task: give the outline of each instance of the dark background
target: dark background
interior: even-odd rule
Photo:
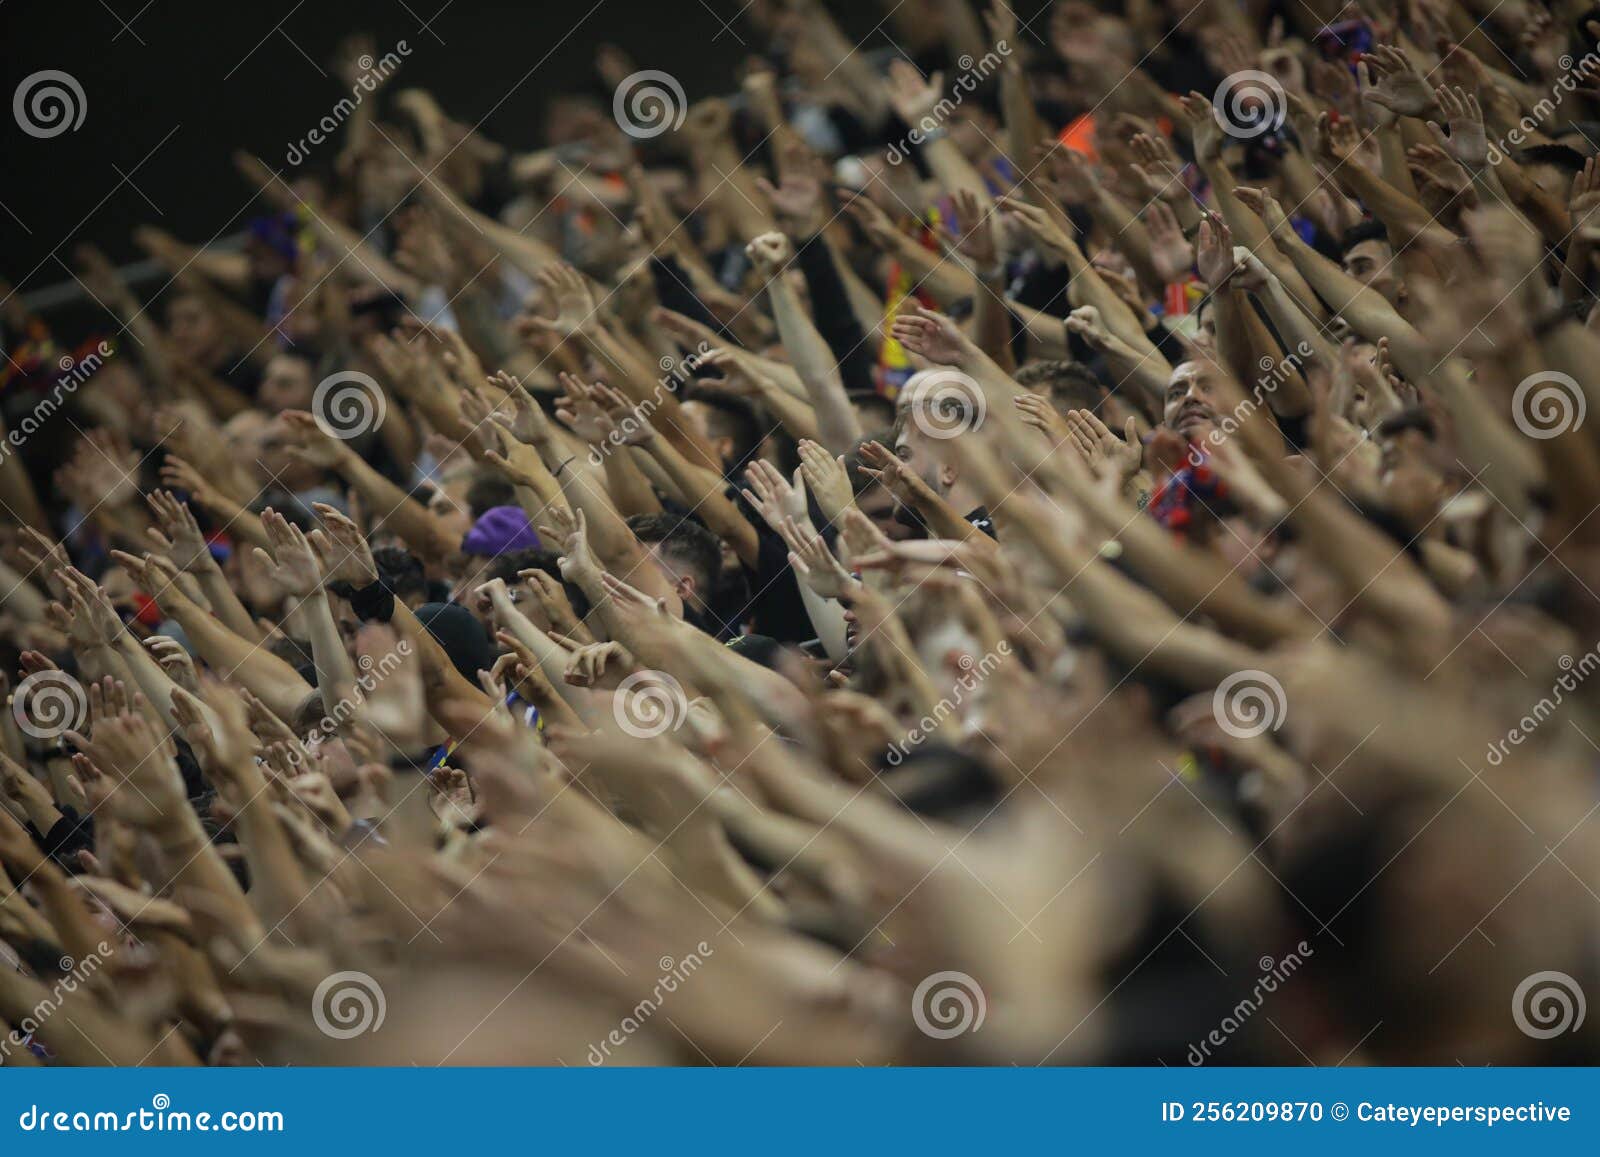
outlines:
[[[245,148],[282,170],[286,151],[348,94],[329,62],[351,32],[371,32],[379,58],[403,39],[411,49],[388,85],[432,90],[450,115],[517,149],[539,147],[548,98],[557,93],[588,92],[609,100],[593,68],[595,48],[609,41],[626,50],[636,66],[672,72],[691,99],[734,91],[737,63],[767,46],[758,30],[740,14],[747,0],[318,0],[241,3],[236,0],[4,0],[0,7],[0,156],[0,275],[26,296],[67,280],[73,246],[91,240],[120,264],[144,256],[129,239],[133,227],[150,222],[191,243],[235,233],[264,208],[232,166],[232,150]],[[87,117],[79,129],[42,141],[20,131],[8,107],[21,79],[46,68],[74,75],[86,93]],[[891,0],[827,0],[848,36],[871,49],[889,47]],[[96,323],[96,314],[75,308],[50,312],[51,322],[72,329]],[[330,164],[343,138],[317,146],[305,167],[316,172]],[[1026,21],[1048,0],[1026,0],[1016,6]],[[1034,25],[1036,37],[1049,25],[1046,17]]]
[[[370,30],[380,57],[403,38],[411,49],[390,83],[431,89],[451,115],[508,144],[530,148],[540,142],[543,108],[553,92],[602,91],[593,69],[594,48],[609,40],[629,51],[638,66],[672,70],[692,99],[730,88],[738,59],[758,45],[753,29],[738,21],[726,32],[713,10],[732,21],[736,0],[670,0],[560,0],[530,4],[479,0],[278,0],[262,5],[215,0],[12,0],[0,6],[0,93],[6,100],[0,135],[6,178],[0,186],[0,274],[26,293],[68,278],[61,262],[79,240],[92,240],[119,262],[141,256],[128,237],[133,227],[148,221],[192,242],[238,231],[261,207],[246,208],[252,191],[231,166],[231,150],[244,147],[282,170],[286,150],[348,93],[329,65],[346,34]],[[11,99],[21,79],[44,68],[73,74],[86,92],[87,116],[79,130],[42,141],[22,133],[10,113]],[[308,167],[327,163],[340,147],[337,139],[318,148]]]

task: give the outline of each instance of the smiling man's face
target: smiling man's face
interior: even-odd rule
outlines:
[[[1164,422],[1169,428],[1191,440],[1201,437],[1216,425],[1217,415],[1211,403],[1212,393],[1211,375],[1216,372],[1213,367],[1202,361],[1188,361],[1181,364],[1174,369],[1167,388],[1164,409]]]

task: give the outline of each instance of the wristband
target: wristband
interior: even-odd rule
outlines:
[[[378,579],[364,587],[350,591],[349,600],[352,610],[362,622],[389,623],[394,609],[394,597],[391,591]]]
[[[575,455],[570,457],[557,466],[553,472],[553,476],[558,477],[561,471],[575,461],[577,456]]]

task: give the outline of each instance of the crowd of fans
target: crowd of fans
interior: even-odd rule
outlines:
[[[168,273],[146,300],[100,252],[77,250],[76,275],[106,316],[100,333],[58,334],[5,286],[0,647],[11,703],[0,725],[0,1064],[1558,1063],[1596,1059],[1600,955],[1600,519],[1600,306],[1599,9],[1533,0],[1060,1],[1025,25],[1003,0],[886,0],[873,43],[853,45],[818,0],[755,0],[736,21],[754,46],[731,96],[684,103],[694,66],[596,51],[597,90],[553,102],[536,151],[499,145],[396,69],[302,165],[237,156],[258,196],[244,247],[198,246],[151,227],[134,238]],[[379,44],[354,41],[340,63],[353,87]]]

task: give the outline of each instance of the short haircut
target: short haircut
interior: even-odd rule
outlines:
[[[756,451],[764,435],[764,430],[753,407],[743,399],[708,390],[697,390],[691,387],[685,398],[706,406],[708,411],[707,423],[708,431],[713,438],[727,437],[734,443],[729,465],[741,465]]]
[[[1080,362],[1069,360],[1053,360],[1033,363],[1018,370],[1014,377],[1018,384],[1030,389],[1044,386],[1054,404],[1063,409],[1095,409],[1108,393],[1106,387],[1093,372]]]
[[[373,555],[380,581],[394,596],[403,600],[411,596],[427,597],[428,590],[422,561],[400,546],[375,547]]]
[[[670,513],[658,513],[631,516],[626,523],[642,544],[657,546],[663,555],[675,565],[691,571],[695,577],[697,590],[707,598],[714,590],[721,571],[721,540],[697,520]]]
[[[559,581],[561,577],[558,564],[561,553],[536,547],[529,547],[506,552],[494,557],[490,565],[484,573],[484,582],[501,579],[510,584],[517,582],[519,572],[525,570],[539,570],[551,575]]]
[[[1347,231],[1340,238],[1339,247],[1341,258],[1357,245],[1370,241],[1379,241],[1385,244],[1391,244],[1387,228],[1383,223],[1376,221],[1366,221],[1358,224]]]
[[[1569,145],[1556,143],[1533,145],[1515,150],[1512,158],[1519,164],[1542,164],[1552,166],[1569,175],[1575,174],[1583,169],[1585,162],[1585,155]]]
[[[497,507],[518,505],[514,485],[499,473],[484,471],[476,474],[467,491],[466,500],[471,517],[476,520],[489,510]]]

